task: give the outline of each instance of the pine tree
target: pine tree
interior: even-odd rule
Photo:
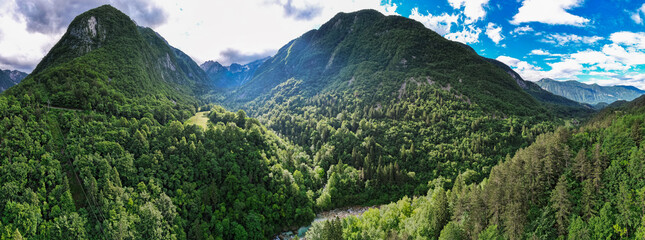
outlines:
[[[583,182],[583,189],[581,198],[580,202],[583,204],[582,207],[582,215],[585,219],[589,219],[593,216],[594,216],[596,212],[595,209],[595,201],[596,193],[594,188],[593,183],[590,179],[588,179]]]
[[[614,214],[610,203],[606,202],[601,209],[598,216],[592,217],[589,221],[589,228],[591,231],[593,239],[610,239],[614,232],[613,227],[614,222],[613,215]]]
[[[630,134],[633,140],[638,144],[641,140],[642,136],[640,128],[641,121],[639,118],[632,123],[631,132],[631,134]]]
[[[620,216],[617,220],[617,224],[622,228],[631,229],[635,224],[637,220],[637,213],[633,211],[633,199],[631,191],[628,186],[626,182],[622,182],[619,188],[619,192],[617,196],[617,203],[616,207]],[[627,236],[629,236],[629,232],[627,232]]]
[[[590,174],[591,166],[586,156],[586,151],[583,147],[578,153],[574,161],[574,167],[576,171],[576,176],[579,180],[581,182],[585,180]]]
[[[480,187],[475,184],[471,189],[470,199],[469,205],[470,209],[468,221],[472,221],[471,222],[472,229],[469,235],[473,237],[478,235],[486,226],[486,206],[482,195],[482,191]]]
[[[453,221],[452,221],[445,226],[441,232],[439,238],[439,240],[447,240],[460,239],[464,239],[465,235],[463,230],[461,226],[457,223]]]
[[[593,185],[596,191],[600,191],[600,190],[602,183],[602,175],[604,171],[604,161],[600,151],[600,145],[599,143],[595,145],[594,150],[594,160],[593,181]]]
[[[589,230],[586,223],[584,222],[580,216],[577,216],[572,222],[569,228],[567,239],[572,240],[586,240],[591,239],[590,236]]]
[[[569,198],[569,194],[567,188],[567,181],[565,176],[562,174],[555,188],[552,192],[550,201],[552,205],[556,212],[555,216],[556,218],[556,223],[558,230],[559,235],[562,236],[566,235],[569,221],[568,222],[569,215],[571,211],[571,204]]]
[[[449,203],[444,189],[440,187],[435,190],[432,196],[432,201],[433,207],[432,211],[434,215],[431,220],[431,227],[434,231],[434,239],[440,236],[440,232],[450,219],[450,214]]]

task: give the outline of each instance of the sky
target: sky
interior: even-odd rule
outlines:
[[[645,3],[641,0],[386,0],[120,0],[0,0],[0,69],[16,69],[30,73],[65,32],[67,27],[76,15],[104,4],[110,4],[127,14],[139,25],[150,27],[161,34],[169,43],[185,52],[199,64],[208,60],[214,60],[226,65],[236,62],[242,64],[271,55],[291,40],[323,24],[339,12],[349,12],[364,9],[375,9],[387,15],[398,15],[416,20],[448,39],[468,44],[483,56],[500,60],[515,69],[524,79],[534,81],[544,78],[560,80],[574,80],[602,85],[629,85],[645,89]]]

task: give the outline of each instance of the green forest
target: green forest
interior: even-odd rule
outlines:
[[[338,14],[325,24],[288,43],[256,69],[253,79],[241,86],[219,90],[190,57],[172,46],[150,28],[138,27],[128,16],[107,4],[77,16],[63,36],[31,74],[19,84],[0,94],[0,239],[269,239],[311,224],[306,239],[645,239],[645,97],[597,112],[589,106],[554,95],[518,77],[508,66],[482,57],[465,45],[445,39],[412,19],[381,14],[372,10]],[[324,221],[311,222],[322,212],[352,206],[376,206],[363,214]]]
[[[242,111],[212,122],[208,130],[174,121],[162,125],[150,114],[139,119],[111,116],[89,111],[84,112],[43,108],[28,97],[18,98],[2,96],[0,100],[1,125],[0,138],[1,177],[0,202],[2,213],[0,237],[4,239],[132,239],[264,239],[286,227],[306,224],[314,218],[313,192],[309,190],[323,182],[306,164],[312,161],[302,150],[281,140],[253,119],[247,118]],[[216,119],[214,110],[212,119]]]
[[[489,176],[481,182],[469,183],[467,173],[462,173],[453,180],[441,178],[428,182],[430,190],[424,195],[407,197],[378,209],[372,209],[358,217],[351,216],[341,220],[315,223],[307,234],[307,239],[562,239],[645,239],[645,169],[644,130],[645,98],[641,97],[626,107],[606,110],[581,127],[560,127],[556,131],[540,135],[533,144],[518,151],[503,162],[493,167]]]

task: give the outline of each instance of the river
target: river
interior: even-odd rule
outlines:
[[[350,216],[354,216],[359,215],[365,212],[370,209],[375,208],[381,208],[379,206],[364,207],[360,206],[340,208],[322,212],[317,214],[313,221],[308,226],[304,226],[300,227],[297,231],[290,231],[284,232],[274,237],[275,240],[280,240],[293,239],[296,233],[300,239],[304,238],[306,233],[315,221],[316,222],[334,219],[337,217],[341,219]]]

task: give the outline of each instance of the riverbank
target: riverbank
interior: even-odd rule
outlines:
[[[324,221],[333,219],[337,218],[342,219],[349,216],[355,216],[360,215],[373,208],[381,208],[380,204],[379,206],[356,206],[340,208],[330,210],[318,213],[312,223],[307,226],[301,227],[294,231],[290,231],[284,232],[274,237],[275,240],[284,240],[293,239],[297,235],[300,239],[304,239],[305,234],[314,222]]]

